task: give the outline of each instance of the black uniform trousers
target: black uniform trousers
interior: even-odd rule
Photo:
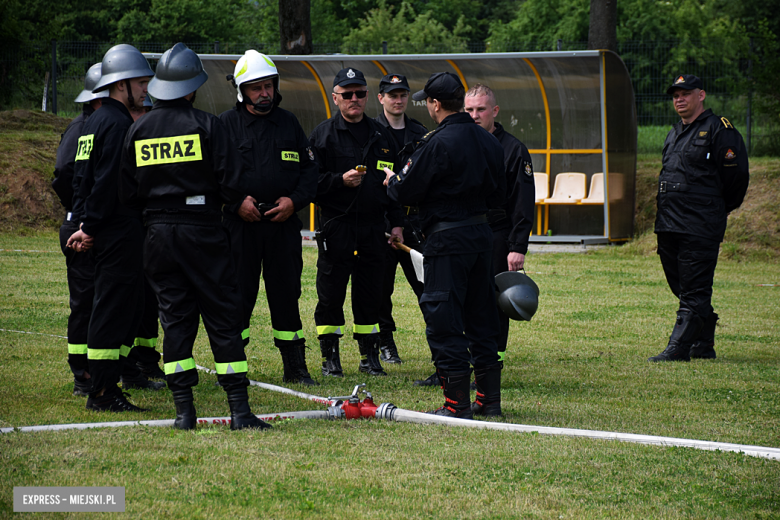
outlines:
[[[157,365],[161,357],[160,353],[156,350],[159,334],[159,317],[158,306],[156,296],[145,274],[143,280],[144,308],[134,340],[134,347],[131,352],[129,358],[132,362],[136,362],[146,365]]]
[[[250,320],[258,297],[260,278],[262,273],[270,314],[275,345],[280,348],[287,346],[304,344],[304,340],[298,302],[301,295],[301,278],[303,267],[301,234],[302,223],[294,213],[289,219],[280,223],[263,220],[259,222],[246,222],[237,217],[224,217],[223,223],[230,237],[232,252],[237,269],[242,301],[242,335],[248,344]]]
[[[713,311],[711,303],[714,274],[717,262],[719,247],[719,241],[688,234],[662,232],[657,234],[658,251],[667,281],[671,290],[679,300],[681,309],[689,309],[703,320],[707,319]]]
[[[491,251],[435,256],[426,256],[424,261],[425,279],[425,290],[419,302],[426,321],[426,333],[436,369],[457,373],[469,371],[472,363],[475,368],[485,367],[498,363],[499,359],[497,351],[498,317],[492,273]]]
[[[144,230],[141,220],[127,217],[116,217],[105,223],[96,237],[90,253],[94,255],[95,268],[94,287],[94,297],[89,325],[88,344],[89,372],[92,378],[93,391],[90,396],[95,397],[105,387],[108,392],[117,387],[127,357],[130,352],[143,309],[143,290],[142,253]]]
[[[340,337],[343,333],[345,319],[343,310],[348,282],[351,275],[352,287],[351,295],[354,320],[353,337],[356,339],[379,332],[379,318],[386,239],[384,235],[385,227],[383,223],[357,225],[336,220],[331,220],[322,232],[319,247],[316,282],[318,295],[318,301],[315,311],[315,321],[319,337],[329,336]]]
[[[498,274],[509,270],[507,258],[509,253],[509,248],[508,239],[510,230],[508,227],[505,229],[493,230],[493,246],[492,261],[493,269],[492,273],[494,277]],[[499,356],[503,362],[508,342],[509,317],[500,310],[498,310],[499,326],[499,335],[497,339]]]
[[[94,280],[95,268],[93,255],[86,253],[80,253],[66,247],[67,239],[80,228],[76,222],[65,220],[61,226],[59,234],[61,248],[66,260],[67,278],[69,293],[69,302],[70,312],[67,331],[68,340],[68,362],[74,375],[83,377],[84,372],[88,370],[88,333],[94,295]]]
[[[396,327],[392,314],[393,309],[392,296],[394,290],[397,267],[399,263],[410,286],[419,300],[423,292],[424,286],[422,282],[418,281],[416,275],[410,254],[400,250],[391,248],[389,244],[385,244],[385,263],[382,286],[382,296],[378,323],[381,331],[395,331]],[[411,229],[408,222],[403,231],[404,244],[422,254],[421,232]]]
[[[192,352],[201,317],[206,329],[215,361],[218,381],[226,391],[248,386],[246,374],[248,368],[241,333],[240,294],[233,264],[227,233],[216,216],[213,226],[177,223],[150,223],[143,250],[145,271],[158,300],[160,321],[164,332],[163,355],[167,385],[172,390],[191,388],[198,384],[198,376]]]

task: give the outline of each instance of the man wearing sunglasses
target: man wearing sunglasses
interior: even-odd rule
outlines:
[[[317,279],[318,303],[315,310],[315,320],[323,359],[322,372],[324,376],[342,377],[338,340],[344,334],[345,320],[343,309],[348,281],[352,278],[353,337],[357,340],[361,358],[359,370],[370,375],[386,376],[379,359],[379,314],[385,247],[385,217],[391,223],[391,240],[403,241],[403,217],[399,206],[390,200],[383,185],[385,167],[393,170],[398,166],[397,149],[384,127],[364,114],[367,101],[368,88],[363,73],[355,68],[344,68],[334,77],[332,99],[338,110],[334,116],[320,124],[310,135],[311,149],[320,169],[316,202],[320,208],[318,241],[319,249]]]

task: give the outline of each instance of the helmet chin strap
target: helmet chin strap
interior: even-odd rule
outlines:
[[[135,106],[134,99],[132,93],[131,85],[129,79],[125,79],[125,85],[127,90],[127,94],[128,106],[131,111],[136,109],[137,107]]]
[[[273,100],[261,100],[256,103],[251,103],[254,109],[259,112],[264,113],[268,112],[272,109],[274,105]]]

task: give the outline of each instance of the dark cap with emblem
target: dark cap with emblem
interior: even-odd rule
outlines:
[[[379,93],[386,93],[394,90],[401,89],[408,91],[411,91],[405,76],[398,74],[388,74],[381,79],[379,85]]]
[[[446,100],[457,99],[463,97],[465,89],[457,76],[448,72],[433,73],[423,89],[413,94],[412,99],[416,101],[422,101],[430,97],[441,101]]]
[[[701,79],[696,76],[692,75],[676,75],[673,84],[667,89],[666,94],[671,95],[675,89],[683,89],[688,90],[699,89],[703,89],[703,84]]]
[[[334,79],[333,86],[341,86],[343,87],[349,85],[360,85],[367,86],[363,73],[357,69],[353,68],[344,68],[337,73]]]

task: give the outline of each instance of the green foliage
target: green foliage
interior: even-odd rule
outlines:
[[[589,25],[589,0],[527,0],[521,4],[514,19],[509,21],[495,20],[490,26],[487,47],[490,52],[503,52],[516,50],[516,44],[537,44],[541,50],[555,50],[556,40],[575,41],[587,40]]]
[[[461,15],[451,32],[440,22],[433,19],[431,10],[418,16],[408,2],[403,2],[395,15],[393,7],[388,6],[385,0],[380,0],[379,5],[367,13],[366,18],[360,21],[358,28],[354,28],[344,39],[344,52],[361,53],[381,53],[381,41],[387,41],[390,53],[459,52],[465,52],[467,48],[465,34],[469,29]]]

